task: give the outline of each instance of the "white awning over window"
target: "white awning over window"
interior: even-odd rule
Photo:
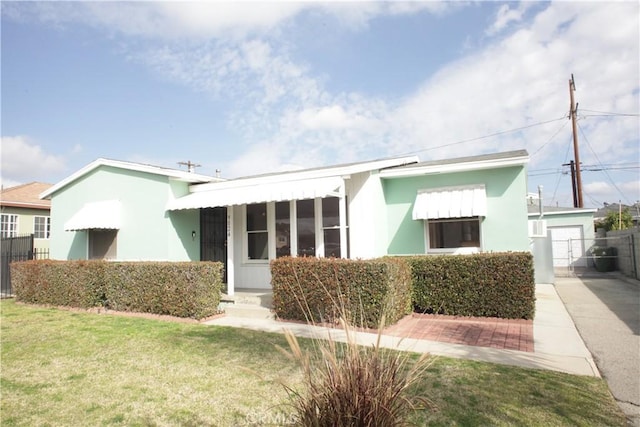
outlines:
[[[64,231],[73,231],[93,229],[120,229],[121,223],[121,205],[119,201],[115,200],[102,201],[87,203],[64,224]]]
[[[434,219],[457,218],[482,216],[486,216],[486,193],[484,184],[470,186],[448,187],[424,190],[419,190],[415,202],[412,216],[414,220]]]
[[[186,196],[170,201],[167,206],[167,210],[197,209],[211,207],[220,207],[267,202],[310,199],[336,195],[343,183],[342,177],[328,177],[286,182],[257,184],[244,186],[225,187],[192,193]]]

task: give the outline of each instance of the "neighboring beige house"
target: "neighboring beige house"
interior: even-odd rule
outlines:
[[[51,224],[50,209],[51,204],[50,200],[43,200],[39,198],[39,194],[49,189],[53,185],[37,182],[28,183],[0,190],[0,237],[4,238],[30,234],[34,234],[34,250],[48,250]]]

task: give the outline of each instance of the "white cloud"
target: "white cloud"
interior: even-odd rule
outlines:
[[[373,18],[383,15],[406,15],[426,11],[431,13],[442,14],[460,7],[460,2],[321,2],[309,1],[295,2],[287,1],[265,2],[224,1],[188,2],[184,1],[136,2],[30,2],[26,4],[3,6],[3,13],[15,19],[27,19],[34,17],[44,22],[62,27],[70,23],[81,23],[116,33],[160,40],[193,39],[217,39],[236,40],[273,32],[303,11],[313,10],[332,16],[345,27],[354,30],[363,30]]]
[[[321,80],[293,61],[286,52],[270,45],[268,49],[259,45],[259,66],[251,66],[245,54],[238,54],[239,71],[223,87],[227,90],[238,84],[235,78],[250,86],[257,103],[236,117],[234,128],[242,130],[252,143],[246,151],[269,152],[269,161],[253,165],[257,172],[263,165],[298,164],[313,166],[418,152],[422,158],[444,158],[525,148],[532,154],[532,167],[549,164],[559,168],[570,142],[570,127],[566,118],[569,103],[568,80],[572,72],[576,75],[576,97],[581,108],[608,111],[637,112],[639,81],[638,43],[628,43],[638,38],[637,5],[626,3],[607,4],[593,3],[552,3],[530,22],[522,22],[519,30],[497,40],[482,50],[449,64],[427,80],[421,87],[396,103],[355,93],[330,93],[324,90]],[[621,156],[638,156],[638,117],[605,119],[582,115],[580,121],[582,153],[582,161],[587,164],[613,161]],[[551,119],[562,119],[543,126],[533,126],[521,131],[461,144],[450,144],[506,130],[530,126]],[[596,21],[600,28],[617,28],[610,33],[590,31]],[[253,154],[242,154],[239,159],[252,160]],[[552,137],[564,125],[563,131]]]
[[[610,203],[614,203],[620,201],[625,204],[633,204],[640,200],[640,182],[639,178],[634,180],[620,182],[616,182],[615,186],[609,181],[594,181],[583,185],[583,194],[590,199],[598,202],[598,205],[605,202]]]
[[[34,17],[44,22],[61,27],[71,23],[79,23],[103,29],[111,32],[162,40],[189,39],[206,39],[214,37],[241,38],[254,32],[267,32],[294,16],[302,10],[309,7],[309,3],[287,2],[270,3],[264,2],[247,3],[243,2],[166,2],[36,2],[24,4],[3,6],[3,12],[15,19],[29,19]]]
[[[639,99],[638,4],[632,2],[610,3],[561,2],[546,4],[530,18],[530,3],[501,7],[486,31],[494,37],[489,45],[445,66],[412,92],[388,100],[353,92],[332,93],[324,86],[325,77],[292,55],[294,40],[283,40],[281,30],[300,13],[310,10],[334,16],[342,25],[355,31],[363,30],[378,16],[423,12],[444,13],[465,6],[455,2],[277,3],[266,6],[243,3],[168,3],[162,2],[110,4],[82,2],[53,7],[39,3],[32,8],[49,22],[82,22],[111,31],[156,39],[152,46],[130,44],[128,57],[150,67],[157,75],[221,99],[228,105],[228,125],[244,141],[236,149],[243,153],[223,168],[227,177],[296,167],[355,161],[419,151],[422,158],[442,158],[526,147],[533,154],[532,167],[551,162],[559,168],[557,153],[566,153],[568,126],[553,140],[549,139],[565,122],[559,121],[523,131],[436,149],[436,147],[564,116],[568,111],[568,78],[575,73],[580,109],[637,113]],[[612,162],[617,155],[637,156],[638,118],[608,120],[582,115],[580,125],[586,136],[583,163]]]
[[[47,153],[42,147],[34,143],[24,136],[3,136],[1,139],[1,174],[3,183],[23,183],[40,180],[49,175],[58,173],[65,170],[65,162],[62,156],[58,156]]]
[[[496,14],[496,18],[492,25],[484,32],[488,35],[494,35],[502,31],[513,22],[520,22],[528,8],[533,4],[529,2],[520,2],[517,8],[513,8],[508,4],[501,5]]]

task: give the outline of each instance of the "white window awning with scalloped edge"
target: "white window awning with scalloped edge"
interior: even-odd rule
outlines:
[[[107,200],[87,203],[70,218],[64,225],[64,231],[77,231],[93,229],[120,229],[121,225],[121,203],[117,200]]]
[[[412,216],[414,220],[440,219],[473,217],[486,216],[487,211],[486,200],[486,192],[484,183],[476,185],[448,187],[420,190],[419,189],[414,205]]]
[[[339,177],[326,177],[293,181],[247,185],[239,185],[225,188],[224,185],[234,184],[232,182],[222,183],[221,188],[195,192],[171,201],[167,204],[167,210],[198,209],[212,207],[220,207],[269,202],[310,199],[332,196],[338,196],[340,188],[343,184],[343,179]]]

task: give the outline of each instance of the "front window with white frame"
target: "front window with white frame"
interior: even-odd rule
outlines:
[[[336,197],[252,204],[246,205],[244,210],[245,230],[245,245],[244,258],[247,263],[262,263],[270,259],[286,256],[303,256],[340,257],[348,254],[347,239],[342,243],[342,235],[348,227],[346,219],[346,214],[342,214],[344,224],[341,221],[341,210],[346,213],[346,209],[341,208],[341,203],[346,204],[346,200]]]
[[[2,238],[15,237],[18,235],[18,215],[14,214],[1,214],[0,221],[0,235]]]
[[[246,226],[247,258],[250,260],[268,260],[268,240],[267,217],[267,203],[260,203],[258,204],[251,204],[246,206]]]
[[[50,216],[34,216],[34,238],[41,239],[50,239]]]
[[[431,219],[425,221],[425,235],[427,243],[427,252],[475,252],[481,249],[481,217],[470,217],[468,218],[442,219]]]

